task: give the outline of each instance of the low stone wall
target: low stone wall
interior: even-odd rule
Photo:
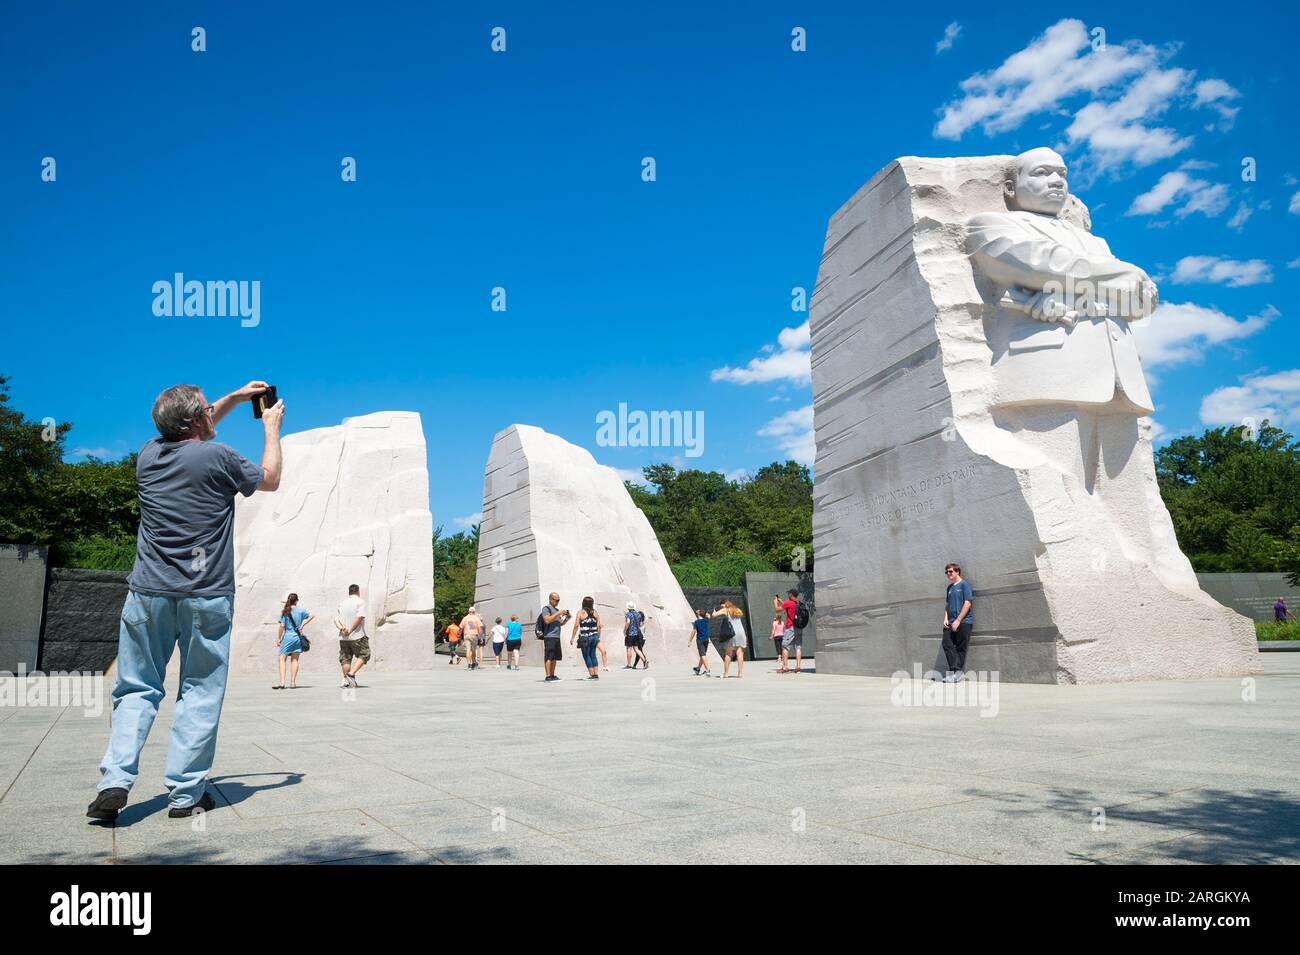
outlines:
[[[1290,609],[1300,614],[1300,590],[1287,584],[1285,575],[1281,573],[1197,573],[1197,579],[1200,587],[1218,602],[1243,615],[1257,621],[1274,621],[1273,606],[1279,596],[1283,597]]]
[[[17,672],[20,666],[29,671],[36,669],[46,577],[47,552],[45,547],[13,544],[0,544],[0,671]]]
[[[127,592],[126,573],[119,571],[102,571],[62,568],[52,568],[49,575],[44,631],[41,644],[40,667],[43,671],[105,671],[115,660],[118,645],[120,616]]]

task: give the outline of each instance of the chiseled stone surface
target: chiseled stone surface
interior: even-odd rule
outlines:
[[[615,470],[597,463],[587,450],[531,425],[512,425],[495,435],[486,470],[476,584],[476,607],[487,623],[518,613],[523,627],[523,663],[541,664],[542,644],[533,634],[535,621],[550,592],[559,592],[561,608],[577,613],[584,595],[593,597],[604,628],[602,638],[612,667],[626,662],[622,629],[626,604],[632,600],[646,616],[646,652],[651,664],[688,661],[694,652],[686,645],[693,614],[645,516],[635,505]],[[565,626],[563,672],[582,667],[580,652],[568,645],[573,621]]]
[[[811,310],[812,366],[817,450],[814,522],[820,672],[882,675],[941,662],[943,564],[958,561],[976,592],[970,669],[999,671],[1005,681],[1075,683],[1246,674],[1259,666],[1252,624],[1204,594],[1178,545],[1155,480],[1149,420],[1139,416],[1149,401],[1127,321],[1082,314],[1073,326],[1029,318],[1034,285],[1009,290],[978,271],[968,254],[990,238],[980,225],[1006,228],[981,261],[987,267],[1014,242],[1060,242],[1090,267],[1110,251],[1089,233],[1088,211],[1074,196],[1046,228],[1003,191],[1014,156],[947,159],[901,158],[878,173],[831,218]],[[1101,377],[1087,355],[1107,358]]]
[[[236,498],[236,593],[231,672],[273,675],[276,665],[275,637],[280,611],[287,594],[292,591],[317,619],[305,632],[314,645],[300,660],[305,671],[336,670],[338,642],[330,622],[350,583],[360,584],[367,609],[373,668],[410,670],[432,666],[434,637],[432,532],[425,443],[419,414],[412,412],[380,412],[348,419],[342,425],[291,434],[283,438],[283,478],[279,491]]]

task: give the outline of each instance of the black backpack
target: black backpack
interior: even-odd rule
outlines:
[[[545,611],[541,611],[535,625],[535,634],[538,639],[544,639],[546,632]]]
[[[730,615],[723,615],[719,629],[720,637],[725,640],[732,640],[735,636],[735,630]]]
[[[795,628],[800,629],[806,628],[809,622],[810,616],[810,612],[807,604],[800,600],[797,604],[794,620],[794,624]]]

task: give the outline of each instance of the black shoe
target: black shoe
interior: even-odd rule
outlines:
[[[89,818],[105,821],[114,821],[122,808],[126,805],[128,798],[128,789],[119,787],[113,787],[98,792],[96,798],[88,807],[86,814]]]
[[[693,668],[693,673],[697,675],[701,672],[699,667],[698,666]]]
[[[209,811],[215,809],[215,802],[210,793],[205,792],[196,804],[184,807],[173,807],[168,810],[168,818],[183,818],[191,816],[196,810]]]

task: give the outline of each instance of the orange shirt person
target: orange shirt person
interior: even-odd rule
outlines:
[[[448,624],[447,631],[447,639],[450,646],[451,656],[449,664],[459,665],[460,661],[459,649],[461,634],[461,629],[456,623]]]

